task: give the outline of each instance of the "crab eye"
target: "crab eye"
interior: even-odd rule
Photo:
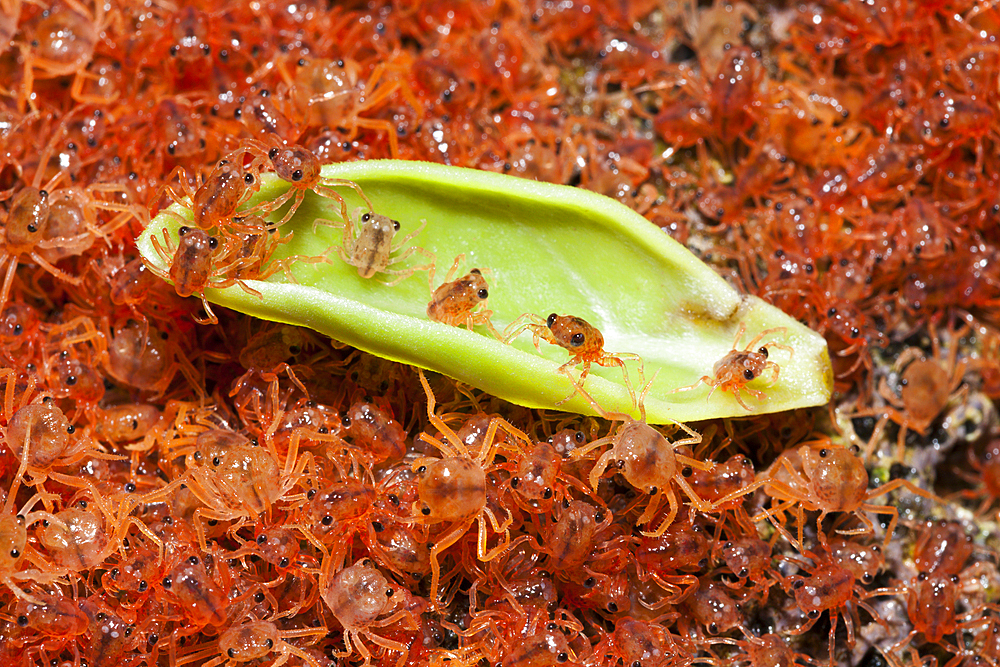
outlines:
[[[401,225],[399,221],[393,220],[393,224],[394,228],[395,231],[399,231],[401,227]]]
[[[551,313],[548,317],[546,321],[548,327],[551,328],[554,324],[558,316],[556,313]]]
[[[768,350],[766,347],[762,347],[760,348],[759,348],[758,352],[766,358],[768,357]]]
[[[367,222],[371,219],[371,215],[370,213],[366,213],[362,215],[361,220],[363,222]]]
[[[488,290],[484,288],[478,291],[478,297],[483,300],[487,299],[489,295]]]
[[[749,381],[749,380],[753,380],[755,376],[753,371],[750,369],[745,369],[743,374],[745,379]]]
[[[571,345],[575,347],[582,345],[585,341],[585,337],[583,333],[575,333],[571,338]]]

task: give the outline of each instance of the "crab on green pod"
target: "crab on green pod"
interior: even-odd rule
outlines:
[[[287,223],[276,229],[287,242],[276,244],[269,262],[287,261],[288,271],[275,271],[265,280],[204,289],[209,302],[264,319],[311,328],[332,338],[381,357],[439,372],[520,405],[594,414],[593,400],[606,412],[639,415],[637,400],[641,395],[648,423],[668,423],[774,412],[827,403],[834,379],[824,338],[759,298],[742,295],[687,249],[638,214],[614,200],[588,191],[476,170],[412,161],[371,160],[325,166],[323,176],[357,183],[376,209],[370,212],[354,190],[343,188],[350,220],[343,221],[341,202],[309,193]],[[462,253],[467,267],[480,269],[488,284],[490,318],[469,319],[473,329],[433,321],[427,314],[432,291],[426,270],[430,256],[436,256],[438,277]],[[603,335],[603,363],[566,364],[575,357],[543,331],[551,313],[581,318]],[[363,277],[352,252],[372,240],[354,227],[372,217],[396,221],[402,244],[378,241],[390,255],[372,277]],[[738,346],[766,332],[762,345],[771,351],[765,371],[742,382],[716,383],[718,364]],[[156,217],[137,241],[143,259],[162,275],[168,274],[170,258],[153,248],[152,237],[174,239],[191,211],[177,205]],[[264,173],[259,191],[244,205],[249,208],[281,196],[291,184]],[[519,335],[505,343],[496,333],[525,320],[534,335]],[[282,208],[269,212],[270,219],[281,220]]]

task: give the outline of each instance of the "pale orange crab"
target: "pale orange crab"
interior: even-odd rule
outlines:
[[[500,337],[490,321],[493,312],[485,307],[489,294],[488,285],[480,269],[474,268],[467,274],[456,280],[452,280],[465,254],[460,254],[448,272],[442,285],[432,292],[432,296],[426,312],[429,318],[437,322],[458,327],[464,324],[471,331],[479,324],[486,325],[495,336]],[[433,287],[434,269],[432,265],[429,280]],[[483,308],[477,311],[481,303]]]
[[[581,390],[592,364],[607,367],[617,366],[622,370],[624,382],[630,394],[633,404],[636,404],[636,395],[629,379],[625,361],[632,360],[638,362],[641,382],[644,382],[643,360],[639,355],[631,353],[609,353],[604,350],[604,338],[600,331],[582,318],[551,313],[545,321],[537,315],[526,313],[510,324],[505,331],[503,342],[508,343],[525,330],[532,331],[534,345],[538,350],[540,338],[569,351],[570,359],[556,370],[572,380],[577,390]],[[579,380],[574,381],[570,374],[570,369],[580,364],[584,364]]]
[[[963,384],[965,375],[969,367],[969,359],[957,359],[960,338],[972,328],[967,324],[957,328],[948,327],[949,348],[946,354],[942,352],[940,339],[934,327],[930,325],[932,355],[929,359],[921,348],[909,347],[899,355],[893,367],[894,371],[900,373],[898,397],[890,388],[886,378],[881,379],[878,386],[878,395],[888,403],[883,409],[875,408],[859,412],[856,416],[867,415],[881,415],[868,441],[865,453],[870,453],[878,443],[883,430],[891,420],[900,426],[897,438],[896,457],[902,461],[905,451],[905,442],[908,431],[926,434],[929,428],[948,407],[961,400],[968,391],[968,386]]]
[[[731,392],[742,407],[750,412],[754,410],[742,399],[741,392],[746,392],[762,403],[767,397],[763,391],[750,388],[748,383],[763,375],[769,369],[773,370],[772,386],[778,380],[780,369],[777,363],[769,359],[769,348],[775,348],[788,352],[790,359],[794,352],[791,347],[780,343],[771,342],[758,346],[767,336],[785,333],[786,329],[782,327],[773,328],[762,331],[742,349],[737,348],[746,330],[745,324],[741,324],[736,334],[732,350],[713,365],[713,376],[703,376],[693,384],[675,389],[672,393],[693,390],[703,382],[711,387],[708,398],[718,389]]]

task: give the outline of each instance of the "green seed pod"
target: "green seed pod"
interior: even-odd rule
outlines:
[[[756,297],[742,296],[707,265],[657,227],[613,199],[581,189],[537,182],[488,172],[420,162],[375,160],[325,166],[323,176],[357,182],[380,214],[399,222],[399,239],[425,226],[401,247],[391,247],[390,272],[363,279],[341,251],[345,238],[340,201],[310,193],[279,234],[294,238],[277,246],[271,262],[291,257],[326,257],[326,262],[291,261],[294,283],[280,270],[265,281],[246,281],[261,297],[235,286],[205,291],[208,301],[268,320],[309,327],[334,339],[385,358],[440,372],[521,405],[594,414],[591,404],[573,388],[583,366],[560,369],[570,358],[566,349],[542,340],[536,350],[529,331],[504,344],[483,325],[473,331],[432,321],[426,315],[432,288],[427,282],[427,258],[406,249],[417,246],[438,258],[438,275],[443,275],[452,258],[465,253],[467,266],[481,268],[488,280],[492,323],[499,331],[529,312],[541,323],[548,313],[570,314],[585,319],[603,335],[605,353],[639,355],[650,384],[644,400],[648,423],[697,420],[781,411],[828,402],[834,379],[824,338]],[[742,326],[738,350],[772,328],[756,345],[770,345],[769,368],[745,382],[746,390],[737,393],[727,385],[713,387],[699,378],[717,378],[716,365],[730,353]],[[605,411],[639,415],[619,368],[612,361],[608,367],[592,363],[583,388]],[[164,258],[151,247],[150,236],[175,233],[190,211],[176,206],[155,218],[137,242],[145,262],[166,271]],[[252,207],[281,195],[290,184],[265,173],[260,190],[245,206]],[[625,360],[627,375],[638,396],[643,388],[636,361]],[[361,197],[345,186],[342,194],[349,210],[362,205]],[[348,243],[358,238],[361,212],[354,213]],[[268,214],[272,220],[281,220],[281,209]]]

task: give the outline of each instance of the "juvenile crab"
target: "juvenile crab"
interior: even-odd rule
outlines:
[[[464,253],[456,257],[455,262],[449,270],[442,285],[433,291],[431,300],[427,308],[427,316],[434,321],[458,327],[465,324],[471,332],[477,324],[485,324],[495,336],[499,336],[490,320],[492,311],[485,308],[489,294],[488,285],[480,269],[474,268],[463,277],[453,280],[454,276],[461,262],[465,257]],[[432,266],[430,274],[430,281],[433,286],[434,270]],[[480,304],[484,306],[482,310],[475,311]]]
[[[929,360],[921,349],[911,346],[899,354],[893,369],[901,372],[899,396],[895,395],[890,389],[886,379],[882,378],[878,387],[878,393],[888,404],[881,412],[881,416],[869,438],[868,451],[873,448],[886,424],[891,420],[900,426],[898,434],[896,455],[901,461],[905,451],[905,440],[908,429],[925,435],[927,429],[952,402],[957,401],[967,393],[968,387],[962,384],[969,363],[967,359],[957,360],[959,338],[971,328],[967,324],[956,329],[948,328],[950,346],[946,357],[942,354],[941,343],[936,331],[931,327],[932,356]],[[880,410],[872,409],[858,415],[879,414]]]
[[[764,330],[755,337],[742,349],[738,348],[739,342],[746,330],[745,324],[741,323],[735,338],[732,350],[713,365],[713,376],[703,376],[693,384],[675,389],[672,393],[692,390],[702,383],[711,386],[707,399],[711,397],[716,389],[731,392],[739,404],[749,412],[754,409],[746,404],[740,394],[741,390],[751,395],[762,403],[767,397],[763,391],[747,387],[748,383],[761,376],[769,369],[773,369],[772,385],[777,382],[780,370],[778,364],[769,358],[769,346],[788,352],[790,359],[794,350],[789,346],[773,342],[756,347],[764,338],[773,334],[785,333],[786,329],[781,327]]]
[[[380,214],[357,207],[350,217],[360,222],[360,231],[356,232],[354,222],[349,219],[344,225],[342,245],[337,249],[340,256],[346,263],[357,268],[359,276],[370,279],[379,273],[388,273],[398,277],[384,284],[388,286],[395,285],[418,271],[431,269],[434,258],[430,252],[417,246],[407,248],[393,258],[392,254],[400,250],[424,228],[427,222],[423,221],[418,228],[395,243],[393,239],[401,227],[401,222]],[[416,251],[432,261],[431,265],[399,269],[387,268],[408,259]]]
[[[639,355],[631,353],[609,353],[604,350],[604,337],[598,329],[580,317],[552,313],[543,321],[537,314],[525,313],[510,324],[504,333],[503,342],[508,343],[525,330],[531,330],[535,347],[539,350],[539,340],[543,339],[550,343],[565,348],[571,356],[569,360],[556,370],[565,375],[574,383],[576,391],[582,392],[584,382],[589,373],[592,364],[607,367],[617,366],[622,369],[624,384],[628,389],[633,404],[637,403],[636,398],[625,364],[626,359],[639,363],[640,382],[644,384],[643,360]],[[583,363],[583,368],[579,380],[573,380],[570,369]]]
[[[592,487],[597,490],[601,476],[613,464],[631,485],[648,493],[650,497],[647,507],[636,521],[636,525],[645,525],[647,532],[641,534],[650,537],[660,537],[673,522],[681,506],[673,487],[675,483],[688,497],[692,506],[704,512],[712,511],[717,505],[702,499],[691,487],[686,479],[694,469],[709,471],[713,469],[714,464],[701,461],[676,451],[686,445],[694,446],[701,443],[702,436],[682,423],[677,424],[687,437],[671,442],[661,433],[646,423],[643,400],[651,385],[652,380],[645,387],[637,403],[642,420],[635,420],[629,415],[607,412],[585,392],[580,392],[604,419],[622,420],[622,424],[614,434],[599,439],[572,451],[571,459],[579,460],[595,449],[609,443],[611,448],[602,453],[590,471],[589,478]],[[664,497],[668,503],[667,517],[655,528],[649,524],[661,507]]]

